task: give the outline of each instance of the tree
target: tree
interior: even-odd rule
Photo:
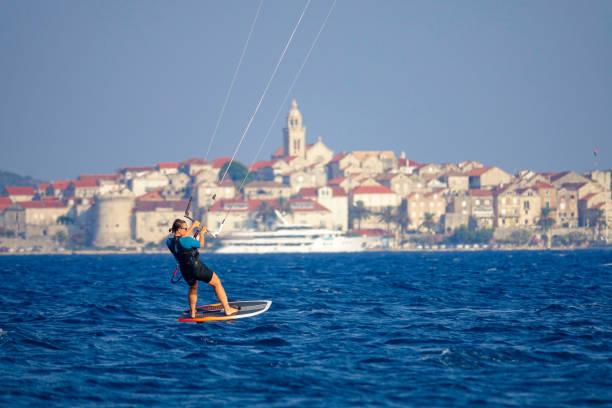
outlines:
[[[370,214],[370,210],[364,207],[363,201],[357,201],[356,205],[350,205],[349,210],[349,218],[354,229],[354,221],[357,220],[358,224],[358,230],[361,230],[361,220],[368,218]]]
[[[276,215],[272,206],[268,203],[264,201],[261,205],[256,208],[256,212],[255,217],[264,225],[266,229],[270,229],[270,225],[272,221],[276,219]]]
[[[398,213],[396,214],[394,218],[394,222],[397,226],[399,229],[400,234],[400,238],[403,240],[405,234],[408,229],[408,228],[411,223],[411,221],[406,212],[401,210],[402,209],[398,209]]]
[[[377,214],[378,216],[378,220],[386,224],[386,231],[388,234],[389,230],[389,225],[395,221],[395,215],[391,206],[387,206],[382,211]]]
[[[224,163],[220,170],[218,174],[218,179],[221,180],[226,173],[227,169],[227,176],[233,181],[235,186],[238,188],[240,187],[244,179],[244,185],[248,184],[253,181],[253,176],[250,172],[246,166],[239,162],[235,161],[231,162],[229,161]]]
[[[518,229],[520,230],[513,231],[510,236],[510,243],[521,246],[526,245],[529,241],[532,235],[531,231],[524,229]]]
[[[436,224],[437,223],[433,220],[434,214],[428,212],[424,214],[425,218],[425,219],[421,225],[424,228],[428,231],[431,232]]]
[[[550,231],[552,227],[555,223],[555,219],[551,215],[551,209],[547,207],[541,209],[541,214],[536,224],[543,230],[546,236],[547,241],[547,245],[550,249],[552,242]]]
[[[475,230],[471,230],[466,227],[462,225],[454,230],[452,235],[448,239],[450,243],[455,244],[488,244],[491,240],[493,236],[494,230],[491,228],[483,228]]]
[[[57,241],[59,245],[64,245],[68,238],[67,234],[63,231],[59,231],[53,236],[53,240]]]
[[[597,230],[597,236],[600,240],[602,237],[602,233],[603,229],[607,226],[607,223],[604,210],[600,208],[595,210],[590,220],[591,224],[593,228],[593,234],[595,237],[595,230]]]
[[[293,213],[293,210],[290,204],[289,200],[281,196],[278,200],[277,208],[281,213],[282,215],[291,214]]]
[[[61,216],[57,218],[56,223],[58,224],[65,225],[69,225],[74,224],[74,219],[68,216]]]
[[[88,230],[78,230],[71,235],[69,243],[74,248],[80,248],[89,246],[91,240],[91,236]]]

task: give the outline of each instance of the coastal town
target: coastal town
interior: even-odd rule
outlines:
[[[295,99],[286,118],[281,145],[265,160],[244,165],[227,157],[206,161],[199,158],[187,158],[182,162],[161,162],[150,166],[124,167],[111,174],[81,174],[74,180],[58,180],[31,186],[6,186],[0,201],[0,253],[66,253],[82,251],[152,251],[162,249],[172,221],[184,215],[189,204],[190,217],[200,220],[211,231],[221,231],[218,238],[233,232],[272,230],[282,220],[289,223],[337,231],[347,235],[372,237],[375,243],[370,249],[398,249],[413,250],[501,248],[568,248],[608,245],[612,237],[608,227],[612,224],[611,170],[594,170],[580,174],[571,170],[547,173],[524,170],[513,174],[472,159],[455,163],[420,163],[402,151],[367,151],[333,152],[319,136],[313,144],[306,144],[306,126]]]

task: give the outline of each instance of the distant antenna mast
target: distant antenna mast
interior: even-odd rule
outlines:
[[[597,170],[598,166],[598,156],[599,150],[597,146],[595,146],[594,149],[593,153],[594,157],[594,169]]]

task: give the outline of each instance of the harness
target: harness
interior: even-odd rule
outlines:
[[[177,261],[177,265],[171,280],[172,283],[176,283],[180,281],[182,273],[176,280],[175,278],[179,269],[186,272],[192,269],[199,260],[199,253],[196,248],[184,248],[180,243],[180,237],[173,237],[173,241],[169,248],[172,253]]]

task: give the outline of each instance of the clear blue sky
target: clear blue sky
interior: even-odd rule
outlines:
[[[599,169],[612,169],[612,1],[379,1],[339,0],[292,94],[297,100],[307,128],[307,142],[314,142],[319,135],[332,150],[393,150],[419,162],[455,162],[475,159],[511,172],[526,168],[541,171],[575,170],[581,172],[593,168],[593,147],[599,146]],[[138,166],[205,156],[208,144],[259,1],[60,1],[0,0],[0,169],[47,180],[72,179],[81,173],[111,173],[124,166]],[[267,0],[263,7],[209,159],[232,154],[306,1]],[[251,162],[318,30],[333,1],[313,0],[237,157],[245,163]],[[266,159],[281,143],[288,101],[259,159]]]

